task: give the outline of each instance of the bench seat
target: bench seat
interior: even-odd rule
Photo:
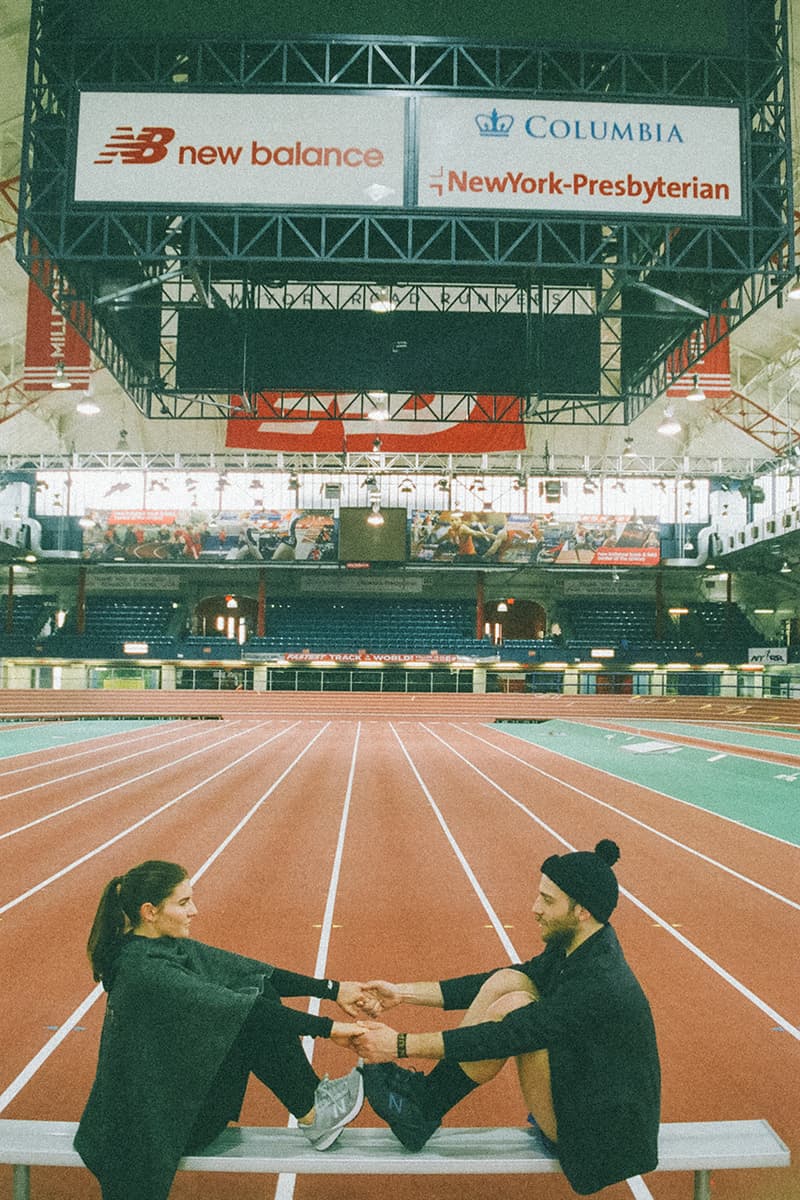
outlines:
[[[535,1136],[526,1128],[442,1128],[419,1154],[407,1152],[387,1129],[353,1128],[345,1130],[333,1148],[324,1152],[315,1151],[298,1129],[279,1127],[256,1128],[231,1126],[202,1152],[182,1158],[178,1170],[274,1174],[419,1174],[426,1175],[559,1173],[559,1161],[537,1147]],[[789,1150],[765,1120],[662,1124],[659,1139],[659,1171],[689,1171],[695,1173],[695,1200],[710,1198],[709,1172],[715,1170],[789,1166]],[[77,1125],[73,1122],[0,1120],[0,1162],[15,1165],[14,1200],[26,1200],[30,1194],[29,1166],[83,1166],[82,1161],[71,1145]]]

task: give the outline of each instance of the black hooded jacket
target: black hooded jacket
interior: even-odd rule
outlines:
[[[557,946],[548,946],[542,954],[515,968],[530,976],[540,994],[540,1000],[508,1014],[505,1019],[444,1032],[445,1057],[458,1061],[480,1061],[548,1049],[553,1099],[558,1129],[558,1156],[568,1181],[578,1194],[589,1194],[624,1179],[655,1169],[660,1115],[660,1068],[654,1027],[648,1001],[625,959],[613,929],[606,924],[568,956]],[[441,982],[445,1009],[466,1009],[492,972]]]
[[[126,1200],[166,1200],[179,1162],[212,1085],[230,1100],[229,1120],[237,1119],[247,1083],[247,1073],[239,1070],[228,1079],[226,1057],[257,997],[265,992],[275,998],[276,1016],[289,1035],[329,1036],[332,1021],[281,1006],[278,996],[303,995],[336,996],[327,981],[316,980],[188,939],[127,937],[105,984],[108,996],[95,1080],[74,1141],[76,1150],[110,1196]]]

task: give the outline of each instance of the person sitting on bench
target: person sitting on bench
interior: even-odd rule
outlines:
[[[73,1145],[100,1183],[104,1200],[166,1200],[181,1156],[208,1145],[240,1111],[250,1071],[254,1073],[295,1117],[313,1147],[324,1151],[360,1110],[364,1083],[356,1068],[339,1080],[318,1079],[302,1047],[300,1036],[326,1037],[347,1048],[360,1026],[283,1007],[280,997],[315,996],[336,1001],[345,1012],[356,1017],[376,1010],[360,983],[315,979],[203,944],[190,938],[190,923],[197,912],[188,873],[178,864],[151,859],[112,879],[104,889],[87,945],[95,979],[102,982],[108,996],[96,1075]]]
[[[377,979],[366,984],[383,1011],[405,1002],[467,1011],[460,1027],[443,1032],[403,1034],[380,1022],[368,1021],[354,1044],[368,1065],[362,1067],[367,1100],[408,1149],[418,1151],[437,1129],[445,1113],[479,1085],[495,1077],[509,1057],[515,1058],[522,1092],[539,1144],[556,1155],[571,1186],[579,1194],[590,1194],[613,1183],[655,1169],[660,1112],[660,1069],[654,1026],[648,1001],[625,959],[609,919],[618,901],[618,883],[612,868],[620,853],[615,843],[604,839],[592,851],[553,855],[543,863],[539,893],[533,908],[545,946],[544,953],[513,967],[441,981],[397,984]],[[429,1074],[403,1069],[391,1060],[408,1056],[441,1060]]]

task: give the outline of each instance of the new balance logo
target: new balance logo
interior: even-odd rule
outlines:
[[[401,1115],[403,1114],[404,1106],[404,1098],[400,1095],[391,1091],[388,1096],[388,1103],[389,1111]]]
[[[109,165],[116,159],[127,165],[144,165],[158,162],[164,159],[168,152],[168,146],[175,136],[175,129],[168,127],[145,126],[135,135],[132,126],[117,126],[115,132],[95,160],[95,164]]]

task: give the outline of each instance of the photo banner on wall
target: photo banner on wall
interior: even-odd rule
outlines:
[[[346,395],[322,394],[303,399],[303,414],[296,417],[282,413],[280,398],[276,393],[265,392],[255,397],[256,416],[246,413],[241,396],[231,396],[231,408],[241,410],[242,416],[232,416],[227,422],[226,443],[227,448],[281,451],[345,453],[371,451],[376,437],[381,438],[381,451],[391,453],[402,452],[485,453],[524,450],[526,445],[521,400],[516,397],[455,397],[447,409],[450,420],[438,421],[426,416],[422,420],[414,415],[434,405],[433,395],[418,395],[409,398],[404,407],[409,419],[394,415],[390,422],[338,415],[355,397]],[[313,414],[316,405],[319,416]]]
[[[186,510],[91,510],[84,521],[83,560],[90,562],[185,563],[248,563],[271,562],[311,564],[336,560],[335,520],[332,512],[312,510],[272,510],[261,508],[213,512],[193,508]]]
[[[618,516],[554,517],[543,514],[506,514],[482,511],[415,510],[412,515],[410,542],[411,561],[457,565],[551,565],[656,566],[660,560],[659,522],[656,517]]]

